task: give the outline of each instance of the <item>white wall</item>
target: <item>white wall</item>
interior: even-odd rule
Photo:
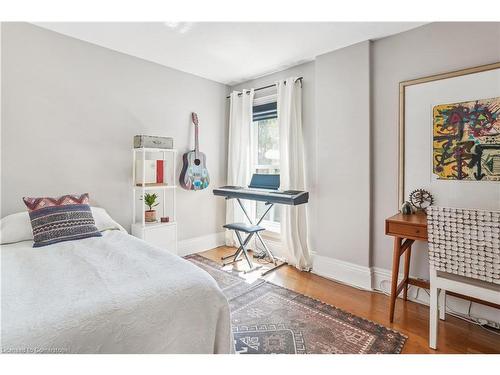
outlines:
[[[317,204],[318,234],[316,251],[319,255],[368,267],[369,263],[370,207],[370,123],[370,42],[364,42],[316,57],[316,117],[318,130],[317,157]]]
[[[78,192],[89,192],[92,204],[104,207],[125,227],[129,227],[131,220],[131,187],[132,143],[134,134],[146,134],[172,136],[179,151],[178,167],[180,167],[182,153],[193,147],[193,131],[190,122],[190,111],[196,111],[200,117],[201,150],[206,153],[212,186],[222,185],[226,178],[226,148],[227,130],[225,106],[226,86],[65,36],[25,23],[2,23],[2,95],[1,184],[2,216],[25,209],[21,199],[25,195],[37,196],[46,195],[50,196]],[[214,197],[210,189],[198,192],[188,192],[178,188],[178,234],[180,240],[219,233],[224,222],[224,200]]]

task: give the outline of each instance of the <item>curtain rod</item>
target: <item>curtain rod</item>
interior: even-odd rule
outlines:
[[[257,91],[263,90],[268,88],[272,88],[272,87],[276,86],[276,84],[273,84],[269,85],[261,87],[254,89],[254,92]],[[296,78],[295,82],[300,81],[302,85],[303,76]],[[243,93],[239,93],[238,96],[241,96],[242,94]],[[230,96],[226,96],[226,98],[230,98]]]

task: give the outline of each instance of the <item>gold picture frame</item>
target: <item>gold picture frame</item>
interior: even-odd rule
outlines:
[[[489,64],[468,68],[450,72],[433,75],[405,81],[399,82],[399,134],[398,157],[398,198],[399,208],[405,201],[404,195],[405,185],[404,177],[405,173],[405,93],[406,87],[430,82],[483,72],[498,69],[500,69],[500,62]]]

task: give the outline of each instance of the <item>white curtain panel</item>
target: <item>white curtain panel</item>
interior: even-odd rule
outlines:
[[[228,185],[241,186],[245,186],[249,184],[251,176],[251,163],[252,159],[251,146],[251,130],[253,110],[254,90],[245,90],[241,93],[234,90],[230,96],[229,130],[228,143],[228,168],[227,181]],[[235,199],[227,200],[226,207],[226,223],[244,222],[247,223],[248,221]],[[230,231],[226,231],[226,246],[236,246],[235,235]],[[249,201],[242,201],[249,213],[253,212],[255,206]]]
[[[304,158],[304,146],[302,128],[302,90],[301,83],[297,81],[297,77],[293,77],[277,82],[277,103],[280,144],[280,177],[281,189],[306,190]],[[310,270],[312,263],[310,248],[308,244],[308,229],[307,204],[295,206],[282,205],[281,240],[284,253],[288,263],[301,270]]]

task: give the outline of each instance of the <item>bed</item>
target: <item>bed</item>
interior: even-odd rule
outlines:
[[[35,353],[39,352],[60,353],[232,353],[233,349],[229,307],[226,299],[211,276],[186,260],[150,245],[128,234],[109,218],[105,226],[95,214],[96,224],[104,236],[60,243],[40,248],[33,248],[29,239],[7,244],[13,230],[2,218],[1,274],[1,344],[3,353]],[[29,225],[29,218],[22,219]]]

